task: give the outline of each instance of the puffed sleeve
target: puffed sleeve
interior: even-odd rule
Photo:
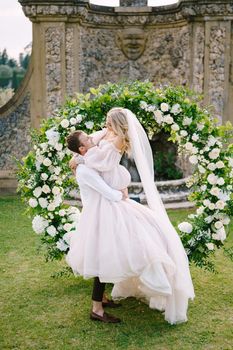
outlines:
[[[105,144],[101,146],[101,148],[97,146],[90,149],[88,151],[85,155],[85,163],[88,167],[96,170],[101,172],[104,171],[108,171],[112,169],[119,164],[120,159],[121,157],[119,152],[112,143],[108,142],[105,143]]]
[[[90,135],[92,138],[93,143],[96,145],[98,144],[101,139],[105,136],[107,132],[107,128],[105,128],[101,130],[93,133]]]

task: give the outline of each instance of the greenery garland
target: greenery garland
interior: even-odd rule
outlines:
[[[170,134],[170,140],[178,145],[178,154],[187,154],[195,169],[192,175],[188,180],[187,185],[192,190],[188,200],[195,202],[197,208],[196,213],[188,216],[187,220],[178,225],[181,237],[190,261],[201,267],[213,269],[213,265],[210,259],[216,249],[224,245],[231,217],[233,213],[233,199],[232,195],[233,181],[233,146],[230,140],[233,134],[233,128],[230,122],[223,126],[218,125],[219,121],[215,118],[205,109],[199,107],[198,98],[193,92],[182,87],[168,86],[157,88],[150,82],[136,81],[128,84],[124,83],[100,85],[97,89],[91,88],[88,94],[77,94],[77,98],[68,100],[61,108],[55,111],[54,116],[43,121],[40,131],[34,131],[32,137],[33,148],[21,163],[18,174],[19,182],[19,190],[33,217],[32,225],[35,232],[41,235],[42,241],[47,247],[47,259],[61,258],[68,251],[70,235],[78,228],[79,210],[74,207],[69,207],[63,203],[63,199],[70,189],[75,186],[74,180],[70,178],[70,171],[67,165],[72,153],[67,149],[65,142],[67,135],[76,129],[83,130],[89,133],[101,129],[105,123],[106,113],[113,107],[118,106],[130,109],[137,117],[147,132],[149,139],[156,133],[162,130]]]

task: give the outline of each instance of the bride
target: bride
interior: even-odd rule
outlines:
[[[91,135],[93,143],[98,146],[91,148],[83,158],[85,165],[98,171],[108,185],[115,189],[121,190],[130,184],[130,175],[126,168],[119,164],[124,151],[134,158],[147,199],[148,208],[130,199],[118,202],[111,202],[102,197],[101,204],[97,207],[93,206],[90,216],[86,215],[81,218],[78,231],[72,239],[69,252],[67,256],[67,261],[75,273],[87,278],[98,276],[101,282],[113,283],[114,285],[111,295],[114,300],[130,297],[139,298],[148,303],[150,308],[164,311],[165,320],[172,324],[180,323],[187,321],[188,300],[195,297],[187,256],[178,234],[170,221],[158,192],[154,183],[153,160],[151,148],[146,133],[136,117],[130,110],[122,108],[113,108],[107,113],[106,128]]]

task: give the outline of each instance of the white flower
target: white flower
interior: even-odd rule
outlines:
[[[179,104],[176,104],[172,106],[171,113],[175,115],[179,114],[181,112],[181,108]]]
[[[62,240],[62,239],[58,239],[60,240],[56,243],[56,247],[61,251],[65,251],[70,247],[66,244],[67,243]]]
[[[217,180],[217,184],[221,186],[222,185],[226,182],[225,181],[223,177],[219,177]]]
[[[214,244],[212,243],[206,243],[207,248],[210,250],[214,250]]]
[[[214,136],[210,135],[208,139],[208,143],[207,144],[209,147],[214,146],[217,141],[217,140]]]
[[[56,228],[52,225],[50,225],[46,230],[49,235],[53,237],[57,234],[57,232]]]
[[[186,150],[191,151],[193,148],[193,146],[191,142],[187,142],[185,145]]]
[[[218,158],[220,153],[220,149],[219,148],[215,148],[211,150],[208,155],[210,159],[217,159]]]
[[[199,131],[203,130],[204,126],[204,124],[200,123],[197,124],[197,128]]]
[[[198,159],[196,155],[193,155],[189,157],[189,160],[191,164],[197,164],[198,163]]]
[[[209,163],[207,166],[208,169],[212,171],[213,171],[217,168],[216,167],[215,163]]]
[[[199,135],[195,133],[192,135],[192,140],[195,141],[197,141],[199,139]]]
[[[189,133],[185,130],[181,130],[180,133],[180,134],[182,137],[186,137],[188,134]]]
[[[78,122],[79,124],[82,120],[82,115],[78,114],[76,117],[77,124]]]
[[[64,226],[64,230],[68,232],[73,228],[73,225],[69,223],[66,223]]]
[[[226,233],[224,227],[221,227],[220,230],[219,228],[215,234],[212,234],[212,238],[216,240],[221,240],[223,242],[226,238]]]
[[[187,124],[187,126],[191,124],[192,122],[192,118],[191,117],[189,118],[190,117],[185,117],[183,120],[183,125],[186,126]]]
[[[45,185],[42,186],[42,191],[47,194],[51,192],[51,190],[49,186],[45,184]]]
[[[210,191],[211,194],[218,197],[219,193],[220,193],[220,189],[217,187],[212,187]]]
[[[160,110],[156,110],[154,113],[155,120],[156,120],[158,124],[161,124],[163,120],[163,115],[161,111]]]
[[[48,204],[48,202],[46,198],[40,197],[42,198],[39,198],[38,202],[39,200],[39,206],[40,204],[41,208],[47,208]]]
[[[33,194],[36,198],[40,197],[40,196],[42,192],[42,188],[40,187],[38,187],[34,189]]]
[[[61,168],[59,167],[55,167],[54,171],[56,175],[59,175],[61,171]]]
[[[220,215],[220,219],[224,225],[228,225],[230,222],[230,217],[224,214],[221,216]]]
[[[59,132],[55,131],[55,129],[53,128],[50,129],[45,132],[45,133],[48,140],[48,144],[52,146],[54,146],[58,141],[60,137],[60,136]]]
[[[221,191],[220,192],[218,198],[223,201],[226,202],[229,200],[230,200],[230,196],[227,192]]]
[[[207,223],[211,223],[213,221],[214,217],[213,216],[209,216],[207,217],[203,220]]]
[[[70,124],[73,125],[75,125],[77,123],[77,119],[73,117],[70,119]]]
[[[179,230],[185,233],[191,233],[193,228],[191,224],[187,222],[183,222],[178,225]]]
[[[209,174],[207,178],[207,180],[211,185],[215,185],[217,182],[218,177],[217,176],[213,174]]]
[[[76,129],[73,125],[70,129],[71,132],[74,132]]]
[[[219,229],[223,227],[223,225],[221,221],[216,221],[214,225],[216,229]]]
[[[52,163],[50,159],[49,158],[45,158],[43,162],[43,166],[44,165],[47,167],[49,167]]]
[[[178,123],[177,125],[176,123],[172,125],[171,128],[172,130],[177,131],[180,129]]]
[[[152,112],[154,111],[156,107],[152,105],[150,105],[147,107],[147,111]]]
[[[52,192],[55,196],[56,195],[60,194],[60,188],[56,186],[54,186],[52,190]]]
[[[44,232],[46,228],[49,224],[48,220],[47,220],[41,216],[40,215],[36,215],[33,219],[32,222],[32,226],[35,233],[40,234],[44,233]]]
[[[219,209],[224,209],[224,208],[226,204],[224,201],[220,200],[218,200],[215,205],[216,205],[216,208]]]
[[[203,185],[200,187],[202,191],[206,191],[207,187],[206,185]]]
[[[199,215],[201,215],[204,211],[205,208],[203,206],[199,206],[201,207],[197,208],[196,213]]]
[[[147,107],[147,103],[144,101],[140,101],[140,108],[142,109],[146,109]]]
[[[204,206],[208,207],[210,203],[210,200],[209,199],[205,199],[203,202]]]
[[[210,203],[208,207],[209,207],[210,210],[214,210],[215,208],[215,204],[214,203]]]
[[[41,175],[41,179],[45,181],[48,179],[48,175],[46,173],[42,173]]]
[[[66,211],[64,209],[60,209],[62,210],[59,210],[58,214],[60,214],[58,215],[62,217],[66,215]]]
[[[54,211],[56,208],[55,204],[53,202],[47,205],[49,206],[47,207],[48,211]]]
[[[87,121],[86,123],[85,121],[85,125],[87,129],[93,129],[94,124],[95,123],[91,121]]]
[[[169,109],[169,105],[166,103],[161,103],[160,107],[162,111],[163,112],[167,112]]]
[[[65,119],[63,119],[60,124],[63,128],[68,128],[69,124],[69,120]]]
[[[37,199],[34,198],[30,198],[28,204],[29,202],[29,206],[32,206],[30,207],[35,208],[38,204]]]
[[[56,195],[53,202],[54,206],[56,207],[60,206],[61,202],[62,204],[62,199],[60,195]]]
[[[173,117],[172,118],[170,114],[168,114],[164,116],[164,122],[166,122],[168,124],[172,124],[174,122]]]
[[[54,146],[54,147],[57,151],[61,151],[63,149],[63,145],[60,143],[56,143]]]
[[[80,213],[78,212],[76,213],[74,213],[69,216],[69,219],[76,223],[78,223],[80,218]]]
[[[223,168],[225,166],[223,162],[224,161],[219,161],[216,163],[216,167],[219,168]]]
[[[198,170],[199,168],[200,173],[204,174],[206,172],[205,168],[201,165],[198,165]]]
[[[63,239],[68,245],[69,247],[70,245],[70,241],[73,234],[73,231],[69,231],[71,232],[68,232],[63,235]]]

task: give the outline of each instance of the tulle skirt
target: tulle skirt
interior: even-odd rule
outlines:
[[[71,237],[70,248],[66,258],[67,262],[76,275],[81,275],[86,279],[98,276],[101,282],[113,283],[112,298],[116,300],[133,296],[147,302],[150,308],[164,310],[165,319],[172,324],[183,322],[187,321],[187,311],[189,298],[193,299],[195,295],[189,269],[189,265],[187,257],[179,237],[176,238],[180,249],[177,249],[169,238],[169,232],[166,236],[162,229],[162,223],[152,210],[130,199],[118,202],[111,202],[98,195],[91,205],[83,208],[78,229]]]

